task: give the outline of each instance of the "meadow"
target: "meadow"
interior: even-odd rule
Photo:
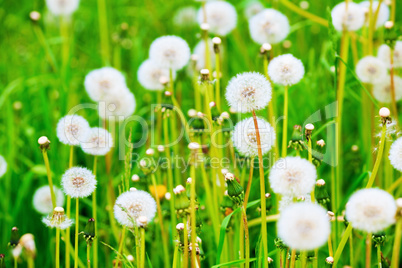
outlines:
[[[313,0],[221,1],[34,0],[0,1],[0,267],[303,267],[401,267],[402,219],[402,141],[400,137],[402,88],[402,3],[396,0],[360,1]]]

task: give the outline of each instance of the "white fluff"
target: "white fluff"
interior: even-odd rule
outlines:
[[[0,157],[0,178],[6,173],[7,169],[7,163],[5,159],[1,154]]]
[[[256,1],[252,1],[247,3],[245,8],[244,10],[244,14],[247,19],[249,19],[260,12],[264,9],[264,6],[260,3],[262,2]]]
[[[196,68],[198,70],[200,70],[206,68],[205,45],[205,44],[204,40],[200,40],[195,47],[194,50],[193,54],[196,55],[197,55]],[[211,66],[213,69],[215,66],[215,55],[212,41],[210,39],[208,40],[209,46],[209,50]]]
[[[364,25],[365,21],[365,8],[353,2],[349,1],[347,5],[343,2],[339,3],[332,9],[331,13],[332,21],[334,28],[338,31],[342,31],[344,28],[349,31],[355,31],[360,29]]]
[[[98,108],[98,114],[100,118],[111,121],[121,121],[132,115],[134,113],[136,106],[136,101],[134,95],[128,89],[118,95],[113,95],[107,96],[99,103]]]
[[[346,206],[346,219],[352,224],[353,228],[371,233],[376,233],[381,231],[393,224],[395,222],[395,218],[397,207],[394,198],[390,194],[383,190],[374,188],[370,188],[368,189],[363,189],[356,192],[350,197]]]
[[[110,151],[113,146],[113,139],[111,135],[106,129],[100,128],[94,127],[96,128],[91,128],[90,133],[87,138],[86,142],[81,143],[81,147],[84,152],[91,155],[105,155]]]
[[[277,225],[278,236],[282,239],[284,243],[292,249],[299,250],[312,250],[323,246],[327,241],[331,231],[330,221],[327,215],[327,211],[319,205],[310,203],[303,202],[293,204],[284,209],[281,213]]]
[[[66,16],[70,15],[78,9],[79,4],[79,0],[46,0],[46,3],[47,7],[51,13],[57,16],[62,15]]]
[[[196,18],[197,16],[197,10],[195,7],[189,6],[188,7],[180,8],[175,14],[173,20],[174,24],[177,26],[185,28],[193,26],[197,24]]]
[[[278,11],[274,9],[264,9],[259,13],[253,16],[249,21],[249,29],[251,37],[255,42],[261,44],[266,43],[275,44],[280,42],[284,40],[288,35],[290,31],[290,27],[288,19],[285,15]]]
[[[89,124],[86,119],[78,115],[72,114],[74,115],[69,115],[62,117],[59,121],[57,125],[57,136],[60,142],[67,145],[77,146],[82,142],[86,140],[90,130]]]
[[[56,207],[51,214],[50,214],[46,217],[43,218],[42,221],[47,227],[53,228],[57,228],[63,230],[69,228],[74,222],[73,220],[68,218],[64,213],[64,209],[60,207]]]
[[[402,172],[402,137],[399,138],[393,142],[390,148],[389,155],[389,159],[392,166],[399,171]]]
[[[33,199],[33,206],[36,211],[42,214],[48,214],[52,212],[53,211],[53,207],[49,185],[45,185],[37,189],[34,194]],[[63,207],[64,203],[65,200],[63,191],[58,188],[55,186],[53,186],[56,199],[56,206],[59,207]]]
[[[117,199],[114,206],[114,215],[116,219],[121,225],[126,226],[132,228],[138,224],[137,221],[140,217],[146,217],[148,223],[152,221],[156,213],[156,203],[153,197],[148,193],[144,191],[140,190],[135,190],[122,193]]]
[[[262,109],[267,106],[272,96],[272,91],[270,82],[262,75],[258,73],[252,72],[245,73],[239,74],[231,79],[228,84],[225,95],[227,101],[229,105],[237,111],[242,113],[249,112],[253,110],[258,110]]]
[[[237,14],[235,9],[233,5],[227,2],[223,1],[212,1],[206,3],[205,6],[206,18],[206,22],[210,26],[209,31],[214,34],[221,36],[225,36],[231,32],[236,26],[237,22]],[[200,25],[204,22],[204,15],[203,8],[200,8],[197,15],[197,20]]]
[[[389,20],[390,14],[389,8],[383,1],[380,6],[376,23],[376,28],[378,28],[384,25],[385,22]],[[373,1],[372,4],[372,12],[373,20],[378,6],[379,1]],[[359,5],[366,9],[368,13],[370,6],[370,1],[364,1],[360,3],[359,4]],[[368,16],[367,14],[366,26],[368,26]]]
[[[140,84],[145,88],[149,90],[160,90],[164,89],[164,87],[160,82],[160,78],[165,76],[168,80],[170,78],[169,69],[163,68],[162,68],[157,64],[151,60],[147,58],[140,66],[137,73],[137,77]],[[172,74],[173,75],[173,79],[175,79],[176,73],[174,70]]]
[[[190,58],[190,48],[185,40],[177,36],[163,36],[158,38],[154,40],[150,47],[149,56],[150,59],[163,68],[171,69],[176,70],[182,69],[188,62]]]
[[[298,157],[289,157],[282,158],[277,161],[271,169],[269,176],[270,185],[273,191],[278,194],[296,197],[301,196],[308,194],[312,191],[315,186],[317,175],[316,167],[305,159]]]
[[[232,140],[234,146],[240,154],[247,157],[254,156],[258,156],[258,148],[256,135],[256,131],[253,118],[251,117],[241,121],[237,123],[232,134]],[[260,137],[262,154],[265,155],[272,147],[276,138],[274,130],[270,124],[262,118],[257,117],[257,121]]]
[[[99,101],[103,99],[107,95],[117,95],[126,90],[126,82],[124,77],[121,72],[111,67],[105,67],[93,70],[86,75],[84,83],[85,88],[90,98],[94,101]]]
[[[289,86],[293,85],[297,83],[303,78],[304,74],[304,67],[302,61],[289,54],[284,54],[273,58],[268,67],[268,73],[270,77],[274,83],[282,85]]]
[[[97,180],[96,182],[95,176],[91,171],[85,168],[81,167],[72,167],[66,171],[63,175],[61,180],[61,184],[65,193],[73,198],[82,198],[91,195],[96,188]]]
[[[385,64],[379,59],[373,56],[366,56],[359,60],[359,61],[356,66],[356,73],[360,80],[365,83],[372,83],[370,84],[378,83],[385,80],[387,75],[387,68]]]
[[[389,69],[390,67],[390,48],[388,45],[384,44],[379,47],[377,54],[377,57],[383,61]],[[398,68],[402,67],[402,41],[396,41],[396,43],[394,49],[394,53],[393,64],[394,68]]]
[[[373,85],[373,96],[379,101],[383,103],[392,103],[390,77],[388,74],[382,81]],[[394,75],[395,98],[397,102],[398,101],[402,99],[402,78],[398,76]]]

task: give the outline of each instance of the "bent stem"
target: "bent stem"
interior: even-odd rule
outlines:
[[[381,137],[380,142],[379,149],[375,163],[373,170],[371,174],[368,182],[366,186],[366,188],[371,188],[373,184],[381,162],[384,149],[385,140],[386,132],[386,123],[384,123],[382,127]]]
[[[282,143],[282,157],[286,157],[287,153],[287,133],[288,115],[288,86],[285,86],[284,91],[284,119],[283,124]]]
[[[259,131],[256,114],[254,110],[252,112],[253,116],[254,124],[256,132],[257,145],[258,149],[259,168],[260,178],[260,184],[261,206],[261,233],[263,244],[263,257],[264,267],[268,267],[269,266],[267,261],[268,253],[267,231],[266,220],[266,209],[265,186],[265,181],[264,176],[263,163],[260,134]]]
[[[75,236],[74,254],[74,268],[77,268],[78,266],[78,245],[79,221],[79,198],[76,198],[76,211]]]

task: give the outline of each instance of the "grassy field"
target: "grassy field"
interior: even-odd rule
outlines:
[[[69,168],[70,147],[59,142],[55,132],[58,120],[79,104],[95,104],[84,89],[84,77],[92,70],[110,65],[124,73],[129,90],[136,96],[135,120],[126,125],[107,123],[108,130],[113,133],[116,145],[108,155],[98,157],[97,168],[98,243],[99,267],[110,267],[122,255],[118,252],[122,233],[126,233],[121,251],[125,257],[120,267],[137,267],[135,231],[130,232],[118,224],[112,216],[114,200],[125,188],[132,187],[150,192],[152,182],[151,175],[142,177],[137,158],[144,158],[146,149],[159,145],[151,140],[167,139],[158,123],[159,113],[154,114],[152,104],[158,104],[158,92],[144,89],[138,82],[137,71],[141,63],[148,58],[149,47],[156,38],[165,35],[177,35],[186,40],[192,51],[203,35],[197,23],[180,26],[174,23],[174,16],[180,8],[190,6],[199,8],[202,2],[179,0],[171,1],[81,0],[77,10],[70,18],[62,18],[52,15],[46,7],[45,1],[0,1],[0,153],[8,164],[7,172],[0,179],[0,254],[4,252],[7,268],[15,263],[8,245],[12,227],[18,227],[20,235],[30,233],[34,234],[37,252],[34,260],[36,267],[55,267],[55,230],[46,227],[42,222],[43,215],[34,210],[32,202],[36,188],[48,184],[47,172],[37,138],[47,136],[51,143],[48,153],[53,183],[60,188],[61,175]],[[303,62],[306,74],[300,82],[289,88],[288,141],[292,136],[293,126],[313,123],[315,127],[312,138],[314,144],[320,139],[325,139],[324,162],[317,167],[318,179],[325,179],[331,202],[328,208],[340,217],[348,199],[353,192],[366,186],[378,154],[381,126],[378,111],[383,105],[393,110],[390,104],[383,104],[366,94],[372,87],[361,82],[355,74],[355,66],[362,57],[368,55],[367,27],[351,33],[345,81],[341,135],[337,143],[335,136],[339,118],[336,114],[338,104],[339,68],[346,68],[336,56],[340,53],[341,34],[333,31],[329,11],[340,1],[298,0],[261,1],[266,8],[275,8],[287,16],[292,27],[285,41],[272,45],[271,58],[281,54],[291,53]],[[245,264],[236,263],[242,240],[239,236],[240,210],[236,210],[231,220],[227,219],[228,211],[220,211],[225,187],[217,185],[214,177],[219,170],[206,165],[206,175],[201,167],[172,168],[174,186],[181,184],[185,186],[188,176],[197,181],[195,189],[200,207],[196,218],[203,221],[201,231],[198,235],[202,240],[201,267],[207,267],[228,263],[226,267],[238,267]],[[238,73],[253,71],[264,73],[264,57],[260,53],[260,46],[251,39],[244,11],[249,1],[229,1],[235,7],[238,15],[236,28],[226,36],[222,36],[222,75],[220,82],[222,105],[221,112],[230,110],[223,95],[229,80]],[[175,252],[177,236],[173,222],[171,203],[162,196],[160,202],[167,247],[161,236],[161,220],[158,215],[146,229],[146,261],[140,267],[172,267],[173,259],[178,259],[178,266],[184,267],[181,251]],[[258,161],[255,161],[247,215],[249,228],[251,267],[266,264],[261,259],[261,217]],[[178,71],[174,85],[175,96],[188,121],[187,111],[196,107],[198,71],[192,75],[190,66]],[[269,166],[264,169],[266,189],[272,196],[272,208],[266,212],[273,217],[267,224],[268,253],[275,261],[271,266],[280,267],[281,251],[275,245],[278,196],[269,188],[268,176],[275,157],[272,150],[267,159]],[[350,252],[349,240],[342,253],[337,266],[365,267],[367,251],[365,232],[353,230],[354,252]],[[390,146],[397,136],[393,134],[386,140],[383,160],[379,167],[374,186],[387,189],[400,177],[400,172],[392,168],[387,157]],[[278,121],[275,127],[280,153],[283,131],[284,86],[273,85],[273,113]],[[221,149],[221,155],[231,159],[223,167],[239,177],[245,190],[250,168],[236,166],[229,149]],[[80,231],[84,231],[85,224],[92,216],[92,198],[80,199]],[[396,230],[395,226],[385,229],[386,240],[382,248],[384,258],[391,260]],[[76,146],[74,150],[74,165],[87,167],[92,170],[94,159]],[[334,251],[338,250],[346,225],[342,222],[333,222],[331,235]],[[94,107],[78,111],[92,126],[105,126]],[[132,168],[126,166],[128,147],[120,141],[123,133],[142,145],[133,148]],[[188,161],[192,157],[188,146],[189,140],[181,139],[171,150]],[[159,167],[155,174],[157,185],[167,185],[167,191],[173,193],[168,181],[168,171]],[[381,27],[373,33],[373,56],[384,41],[385,29]],[[325,258],[331,255],[326,244],[318,250],[318,267],[325,267]],[[86,241],[80,236],[79,251],[80,266],[86,266]],[[397,1],[394,29],[402,28],[401,3]],[[65,237],[62,232],[60,267],[65,267]],[[18,267],[27,267],[28,253],[24,252],[17,259]],[[216,195],[213,201],[208,199],[204,176]],[[373,245],[371,260],[371,267],[378,267],[376,249]],[[230,115],[235,122],[250,117],[251,113]],[[401,197],[402,187],[398,186],[391,192],[395,198]],[[40,19],[34,22],[29,16],[32,11],[40,12]],[[209,211],[211,203],[219,217],[211,218]],[[267,107],[256,113],[268,120]],[[200,140],[209,145],[209,134],[203,134]],[[141,174],[140,181],[131,181],[132,174]],[[167,133],[170,139],[175,138],[172,126]],[[74,247],[74,224],[71,228],[71,242]],[[289,147],[287,155],[296,155],[296,151]],[[301,157],[308,159],[307,150],[302,150]],[[156,133],[151,132],[151,124],[156,124]],[[146,122],[149,129],[144,129],[140,122]],[[338,146],[340,155],[336,158],[335,151]],[[302,268],[302,261],[296,261],[296,265]],[[128,255],[134,256],[135,261],[129,261]],[[307,265],[315,265],[314,260],[309,260]],[[308,9],[299,8],[308,2]],[[105,10],[98,7],[106,2]],[[396,69],[395,73],[401,75],[401,69]],[[212,156],[212,148],[205,154]],[[202,94],[202,103],[207,101]],[[75,211],[73,202],[72,219]],[[71,258],[71,268],[75,261]]]

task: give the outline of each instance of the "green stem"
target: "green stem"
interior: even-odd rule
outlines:
[[[71,242],[70,233],[70,228],[68,228],[66,229],[65,238],[65,245],[66,243],[65,252],[65,267],[70,267],[70,247],[68,246]],[[66,214],[68,218],[71,218],[71,198],[68,194],[67,196],[66,207]],[[74,146],[70,146],[69,166],[70,169],[73,165]]]
[[[339,244],[337,249],[335,253],[334,259],[333,268],[336,268],[336,266],[338,263],[345,245],[352,231],[352,225],[350,224],[348,224],[348,226],[345,231]]]
[[[140,241],[140,236],[139,231],[137,226],[135,226],[135,236],[136,252],[136,257],[137,267],[141,267],[141,261],[140,257],[141,253],[140,250],[141,248],[140,243],[139,239]],[[123,240],[124,239],[120,240],[123,241]]]
[[[90,247],[91,246],[87,245],[87,268],[90,268],[91,267],[90,260]]]
[[[395,90],[394,75],[394,54],[394,50],[391,46],[390,51],[390,87],[391,91],[392,107],[392,112],[398,125],[398,112],[396,102]]]
[[[247,186],[244,199],[244,208],[247,208],[247,205],[251,188],[253,175],[254,163],[254,157],[250,157],[250,163],[249,174],[249,178],[247,184]]]
[[[244,231],[245,249],[245,267],[248,268],[250,267],[250,242],[248,226],[247,221],[247,217],[246,210],[244,206],[242,206],[242,212]]]
[[[115,266],[113,267],[118,268],[119,266],[120,260],[120,256],[123,252],[123,250],[125,239],[126,230],[126,226],[124,226],[122,230],[120,239],[118,251],[117,258],[115,264]]]
[[[290,268],[294,268],[295,267],[296,255],[296,250],[292,249],[291,252]]]
[[[284,89],[284,119],[283,124],[282,143],[282,157],[286,157],[287,153],[287,133],[288,115],[288,86],[285,86]]]
[[[287,0],[280,0],[280,3],[287,7],[289,9],[297,13],[301,16],[306,18],[323,26],[328,27],[328,22],[327,20],[320,17],[304,10],[298,7],[298,6]]]
[[[62,39],[62,48],[61,59],[62,63],[61,72],[63,79],[64,82],[65,80],[65,74],[68,63],[69,57],[69,48],[70,44],[69,39],[69,27],[66,16],[60,16],[60,32]]]
[[[395,229],[395,236],[392,253],[391,268],[398,268],[399,266],[399,259],[401,243],[402,231],[402,218],[400,217],[399,217],[396,224]]]
[[[98,222],[97,213],[97,190],[95,189],[92,195],[92,212],[94,220],[94,227],[95,235],[98,236],[99,236],[99,234],[97,228],[98,225],[97,220]],[[96,268],[98,265],[98,239],[95,239],[93,242],[93,266]],[[96,177],[97,171],[97,156],[94,156],[93,173]]]
[[[78,266],[78,245],[79,227],[79,198],[76,198],[76,211],[75,236],[74,254],[74,268],[77,268]]]
[[[372,237],[371,233],[368,233],[366,239],[365,243],[366,249],[366,261],[365,266],[366,268],[370,268],[371,266],[371,259],[372,245],[372,241],[371,237]]]
[[[100,37],[101,49],[102,61],[103,59],[103,64],[106,65],[110,63],[110,60],[109,35],[107,17],[107,15],[106,0],[97,0],[98,10],[99,31]]]
[[[56,228],[56,252],[55,267],[58,268],[60,267],[60,229],[58,228]]]
[[[196,259],[196,236],[197,238],[196,229],[196,208],[195,199],[196,191],[195,193],[196,179],[196,174],[194,165],[191,165],[190,170],[190,175],[192,179],[191,181],[190,190],[190,211],[191,221],[190,219],[191,227],[191,242],[192,246],[191,255],[191,268],[195,267]]]
[[[54,187],[53,185],[52,178],[49,161],[48,156],[46,149],[42,150],[44,161],[46,168],[48,181],[50,190],[52,203],[53,209],[57,206],[56,203],[56,199],[54,191]]]
[[[351,232],[349,237],[350,251],[350,263],[351,267],[355,267],[354,262],[354,253],[353,238],[353,233]],[[332,254],[331,256],[333,256]]]
[[[177,245],[175,245],[174,255],[173,257],[173,261],[172,268],[177,268],[177,260],[179,249],[178,250],[179,246]]]
[[[188,266],[188,234],[187,223],[187,219],[185,215],[183,219],[184,229],[184,235],[183,233],[184,238],[184,242],[183,257],[183,262],[182,266],[183,268],[187,268]]]
[[[386,123],[384,123],[382,127],[381,138],[378,152],[377,156],[372,173],[371,174],[368,182],[366,186],[366,188],[371,188],[373,184],[378,171],[380,165],[382,160],[382,156],[383,154],[385,141],[386,131]]]
[[[141,248],[141,258],[140,263],[141,261],[141,266],[142,268],[145,267],[145,251],[146,253],[145,246],[145,228],[140,228],[140,232]]]
[[[221,111],[221,100],[220,81],[221,77],[220,58],[220,53],[218,52],[219,53],[215,53],[215,69],[216,73],[215,86],[215,99],[217,107],[218,110]]]
[[[210,71],[210,75],[211,73],[212,75],[211,58],[209,43],[209,39],[208,32],[209,31],[205,30],[203,32],[203,38],[205,46],[205,68],[209,70]]]
[[[382,268],[382,263],[381,252],[381,248],[380,244],[378,244],[376,245],[377,249],[377,255],[378,267],[381,268]]]
[[[257,120],[257,118],[254,109],[252,112],[253,115],[254,125],[256,131],[256,135],[258,151],[259,166],[260,180],[260,184],[261,206],[261,230],[263,250],[263,259],[264,267],[268,267],[269,266],[267,261],[268,253],[267,231],[266,220],[266,209],[265,186],[265,182],[263,166],[263,162],[261,146],[261,142],[259,130]]]
[[[312,162],[312,137],[310,136],[308,140],[308,160],[311,164]],[[314,203],[315,201],[315,188],[314,186],[311,192],[311,202]]]
[[[301,267],[303,268],[307,268],[307,253],[306,251],[302,251],[301,256]],[[318,258],[317,254],[316,257],[317,258]]]

